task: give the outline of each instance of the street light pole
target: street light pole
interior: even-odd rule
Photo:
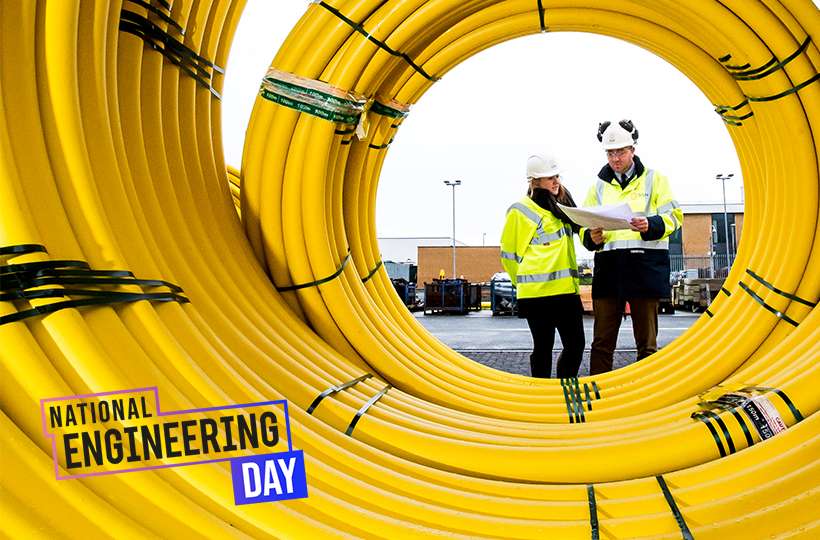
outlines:
[[[712,225],[710,225],[710,230],[709,234],[710,246],[709,250],[710,260],[710,278],[715,278],[714,271],[714,250],[713,237],[717,232],[716,228]]]
[[[724,177],[722,174],[718,174],[715,179],[721,180],[723,185],[723,195],[724,217],[725,238],[727,253],[727,266],[731,267],[732,264],[729,246],[728,221],[728,217],[726,200],[725,181],[732,178],[733,174],[730,174]]]
[[[460,180],[450,181],[445,180],[444,183],[449,186],[452,186],[453,190],[453,231],[452,235],[453,247],[453,280],[455,281],[457,276],[456,271],[456,241],[455,239],[456,229],[455,208],[456,210],[455,201],[455,187],[462,184]]]

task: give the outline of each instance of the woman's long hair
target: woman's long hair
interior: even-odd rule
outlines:
[[[568,218],[558,205],[559,203],[565,206],[574,207],[578,207],[570,192],[565,188],[563,184],[559,184],[559,191],[557,195],[553,195],[548,189],[540,188],[535,188],[531,190],[530,196],[534,202],[544,209],[550,211],[556,218],[569,225],[577,235],[581,227]]]

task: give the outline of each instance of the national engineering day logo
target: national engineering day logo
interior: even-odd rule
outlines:
[[[175,411],[161,411],[158,388],[151,387],[130,390],[41,399],[41,410],[45,438],[51,438],[56,478],[60,480],[226,461],[230,462],[235,504],[246,504],[308,497],[303,451],[293,449],[286,400]],[[282,428],[286,437],[279,437]]]

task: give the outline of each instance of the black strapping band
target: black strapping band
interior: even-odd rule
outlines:
[[[188,302],[188,299],[179,295],[172,293],[113,293],[106,293],[101,297],[95,297],[79,300],[71,300],[38,306],[29,310],[11,314],[0,317],[0,325],[18,321],[35,316],[51,313],[68,308],[74,308],[92,305],[117,303],[124,302],[132,302],[141,300],[164,301],[174,301],[182,303]]]
[[[734,443],[726,425],[720,417],[715,413],[711,411],[704,411],[703,414],[709,417],[714,419],[722,431],[728,447],[728,453],[731,454],[735,453],[736,451]]]
[[[185,35],[184,28],[180,25],[170,17],[157,8],[148,3],[143,0],[125,0],[138,5],[150,11],[175,28],[183,35]],[[170,12],[170,7],[168,9]]]
[[[369,144],[369,148],[375,149],[377,150],[384,149],[390,146],[394,139],[391,138],[386,144],[380,145]]]
[[[805,51],[811,41],[811,37],[807,37],[798,49],[783,61],[779,62],[774,58],[759,68],[732,74],[736,80],[741,81],[757,80],[767,76],[783,68],[794,59]]]
[[[746,64],[741,65],[737,66],[725,65],[724,67],[728,70],[736,70],[734,71],[750,69],[751,65],[751,64],[747,62]]]
[[[734,126],[739,127],[743,125],[742,122],[736,122],[728,120],[724,117],[723,116],[721,117],[725,124],[732,126]]]
[[[750,112],[745,115],[741,116],[731,116],[719,113],[721,117],[724,121],[729,120],[741,121],[752,117],[755,114],[752,112]]]
[[[759,102],[766,102],[773,101],[797,92],[812,83],[820,79],[820,73],[817,73],[809,79],[799,84],[794,87],[783,92],[772,96],[758,97],[748,97],[748,101]]]
[[[777,59],[773,57],[773,58],[760,67],[753,69],[746,69],[743,71],[739,71],[735,68],[731,66],[725,66],[730,71],[736,71],[731,75],[737,80],[748,80],[741,77],[752,75],[755,75],[767,69],[776,63],[777,63]]]
[[[561,386],[564,394],[570,423],[574,423],[573,409],[570,403],[571,399],[567,390],[567,388],[564,384],[562,379]]]
[[[800,324],[798,323],[787,316],[783,313],[766,304],[764,300],[750,289],[745,283],[739,282],[739,286],[744,290],[756,301],[760,304],[766,309],[775,315],[779,318],[797,327]]]
[[[346,23],[363,36],[383,50],[394,56],[402,58],[414,69],[421,75],[428,80],[432,82],[436,82],[440,79],[429,75],[406,54],[395,51],[384,43],[376,39],[362,27],[345,16],[339,10],[320,0],[316,3],[324,8]]]
[[[133,293],[117,291],[107,291],[97,290],[56,288],[54,289],[38,289],[29,291],[25,290],[20,290],[12,292],[4,292],[0,293],[0,301],[26,300],[54,298],[62,298],[72,296],[106,297],[112,299],[119,297],[127,298],[139,293]],[[167,293],[151,293],[154,294],[169,294]]]
[[[728,409],[738,422],[740,425],[745,435],[748,447],[750,447],[755,443],[743,415],[734,407],[731,407]]]
[[[136,285],[148,287],[166,287],[177,293],[182,291],[181,287],[161,280],[151,280],[131,278],[101,277],[74,277],[68,276],[64,277],[59,276],[55,277],[43,277],[32,279],[22,279],[18,278],[14,279],[17,285],[9,287],[4,285],[2,291],[10,293],[17,290],[20,294],[13,299],[32,298],[31,291],[25,291],[29,289],[49,285],[73,285],[77,284],[90,285]],[[8,280],[11,278],[4,278]]]
[[[348,250],[348,253],[340,268],[330,276],[308,283],[283,287],[276,287],[276,290],[280,292],[284,292],[296,290],[319,285],[333,280],[341,274],[346,266],[350,258],[350,253]]]
[[[346,435],[351,436],[352,433],[356,425],[364,413],[393,386],[388,385],[384,388],[372,398],[365,403],[359,411],[358,411],[348,427],[346,431]]]
[[[804,419],[802,415],[790,399],[786,395],[782,390],[775,388],[771,388],[770,390],[778,395],[786,404],[789,408],[798,423]]]
[[[156,33],[156,37],[161,38],[163,42],[181,56],[188,58],[191,64],[199,71],[210,78],[210,74],[205,69],[198,65],[198,63],[203,64],[221,74],[225,74],[225,70],[198,54],[178,40],[172,37],[158,28],[150,21],[130,11],[124,10],[120,17],[138,24],[147,24],[148,29]]]
[[[211,84],[185,65],[167,49],[154,42],[138,25],[122,20],[120,23],[119,30],[132,34],[141,39],[148,44],[155,50],[161,54],[191,77],[197,82],[209,90],[216,98],[221,99],[221,95]]]
[[[199,64],[203,64],[217,72],[224,74],[224,69],[217,66],[205,58],[196,53],[177,39],[173,37],[146,18],[128,10],[122,9],[119,30],[129,33],[138,37],[164,56],[209,90],[215,96],[221,100],[221,95],[215,90],[207,79],[211,79],[211,74]],[[185,63],[191,66],[195,69],[190,69]]]
[[[575,395],[575,400],[577,404],[578,409],[580,413],[580,421],[585,423],[585,418],[582,398],[581,397],[581,393],[577,377],[570,380],[573,381],[573,388]]]
[[[599,527],[597,513],[597,507],[594,489],[594,485],[588,484],[587,489],[589,505],[591,534],[591,540],[599,540]]]
[[[714,427],[709,417],[698,411],[691,414],[691,418],[699,420],[705,423],[712,434],[718,448],[721,457],[726,457],[726,452],[719,435],[717,431]]]
[[[748,99],[745,99],[742,103],[736,106],[715,106],[715,110],[726,124],[736,126],[742,126],[742,121],[752,117],[755,113],[753,111],[741,116],[736,116],[725,114],[730,111],[735,111],[749,104]]]
[[[676,504],[672,495],[667,486],[666,482],[662,476],[655,476],[662,490],[668,504],[676,520],[681,531],[683,540],[694,540],[693,536],[688,528],[682,515]]]
[[[186,302],[190,301],[179,293],[183,292],[181,287],[162,280],[136,279],[132,272],[124,270],[91,270],[87,262],[74,260],[53,260],[0,266],[0,275],[3,279],[0,291],[0,301],[5,301],[83,297],[87,298],[72,299],[36,306],[30,309],[0,317],[0,325],[54,312],[64,309],[95,305],[137,301],[141,300]],[[65,288],[65,285],[122,286],[133,286],[153,288],[162,287],[169,289],[169,292],[129,292],[71,287]],[[13,254],[36,252],[47,252],[43,246],[36,244],[9,246],[2,248],[4,253]],[[39,289],[48,285],[56,285],[62,288]]]
[[[379,261],[379,262],[371,272],[364,278],[361,279],[362,283],[364,283],[371,279],[376,273],[381,266],[383,265],[383,261]]]
[[[789,408],[798,423],[804,419],[803,415],[799,411],[793,403],[783,391],[777,388],[761,387],[748,387],[744,390],[770,391],[778,395],[784,402]]]
[[[776,293],[789,299],[800,303],[812,308],[816,307],[818,303],[811,302],[791,294],[785,292],[777,288],[752,271],[748,269],[745,272],[769,289]]]
[[[77,268],[76,270],[56,269],[27,270],[14,272],[16,279],[34,279],[48,277],[105,277],[128,278],[136,278],[131,271],[119,270],[101,271],[84,268]]]
[[[312,414],[314,410],[315,410],[323,399],[329,395],[340,391],[350,387],[371,377],[371,374],[367,374],[342,384],[330,387],[321,393],[312,403],[307,410],[307,414]]]
[[[37,252],[47,253],[46,249],[43,245],[37,244],[17,244],[19,245],[4,246],[0,248],[0,256],[15,255],[19,255]]]
[[[742,126],[742,121],[752,117],[755,113],[751,112],[743,116],[731,116],[723,114],[719,112],[721,119],[727,124],[735,126]]]
[[[44,261],[0,266],[0,276],[5,276],[22,272],[34,272],[44,270],[60,268],[68,268],[89,269],[89,265],[85,261],[71,260],[54,260],[50,261]]]
[[[561,383],[564,393],[570,419],[570,423],[584,423],[585,421],[583,407],[580,397],[580,390],[577,382],[577,378],[571,378],[569,379],[561,379]]]
[[[545,18],[545,14],[543,5],[541,0],[537,0],[538,9],[540,26],[541,26],[541,33],[546,33]]]
[[[747,105],[748,105],[748,99],[746,99],[737,106],[715,106],[716,111],[720,114],[727,111],[735,111]]]
[[[721,292],[725,293],[727,296],[731,296],[731,292],[724,287],[720,287],[722,288],[718,291],[718,295]],[[710,316],[710,318],[714,318],[714,314],[707,308],[705,311],[706,314]]]

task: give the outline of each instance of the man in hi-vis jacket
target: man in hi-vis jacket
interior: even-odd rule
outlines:
[[[583,243],[588,250],[595,251],[592,290],[594,321],[594,332],[590,360],[590,375],[611,371],[620,325],[625,309],[625,302],[629,302],[638,361],[657,351],[657,317],[660,299],[670,297],[668,236],[682,226],[683,213],[676,201],[666,176],[645,166],[634,152],[639,133],[630,120],[622,120],[616,123],[606,122],[599,125],[598,139],[606,153],[608,163],[600,171],[596,183],[590,188],[583,206],[609,205],[627,202],[636,216],[631,222],[632,229],[605,232],[603,244],[594,243],[590,230],[584,230]]]

